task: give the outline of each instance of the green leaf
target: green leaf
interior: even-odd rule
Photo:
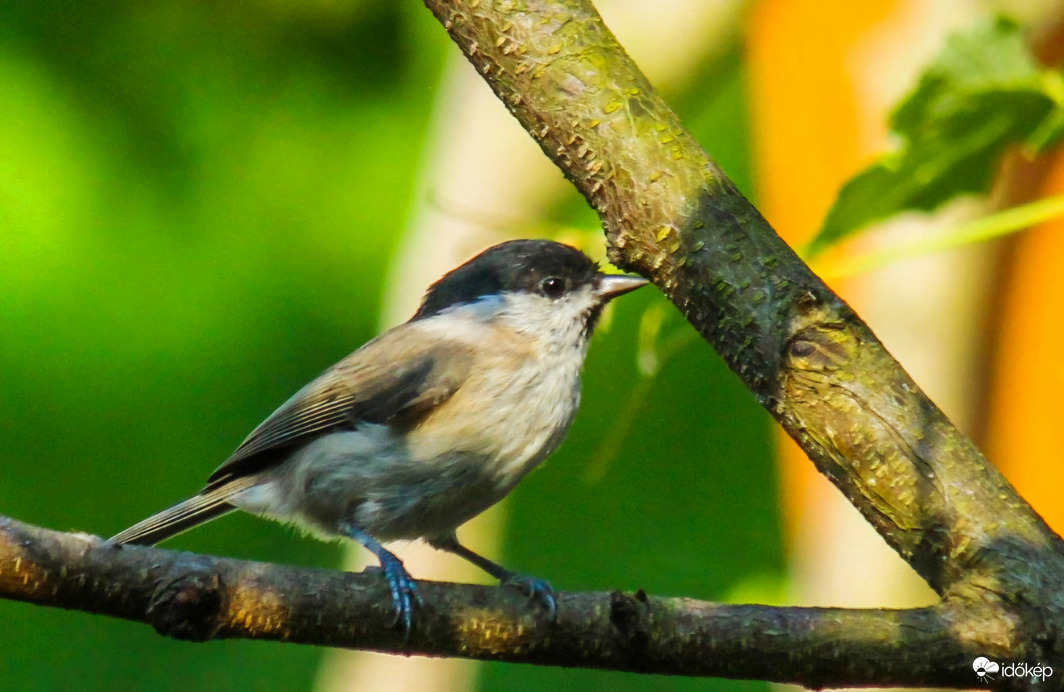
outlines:
[[[959,195],[984,193],[989,187],[1000,156],[1008,146],[1023,143],[1036,152],[1053,145],[1064,133],[1064,93],[1060,73],[1042,70],[1031,57],[1018,25],[1009,19],[999,19],[948,39],[942,52],[922,75],[915,90],[900,103],[891,117],[891,130],[898,136],[898,149],[885,155],[844,185],[822,228],[806,250],[810,257],[871,223],[905,210],[930,211]]]
[[[822,266],[818,265],[814,268],[821,277],[831,280],[867,272],[901,261],[989,240],[1025,230],[1033,226],[1064,216],[1064,195],[1058,195],[1001,211],[965,222],[935,234],[897,243],[862,254],[850,255]]]

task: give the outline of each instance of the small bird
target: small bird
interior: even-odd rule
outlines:
[[[529,472],[559,447],[576,414],[580,398],[580,375],[592,331],[606,303],[647,283],[643,278],[602,274],[595,263],[579,250],[550,240],[514,240],[491,247],[431,284],[412,319],[378,336],[310,382],[264,421],[209,478],[203,491],[111,537],[112,544],[154,544],[236,509],[303,526],[324,538],[346,537],[357,541],[377,557],[390,588],[396,623],[402,622],[409,636],[415,603],[422,602],[415,582],[396,556],[381,546],[381,541],[423,538],[434,547],[465,558],[505,584],[515,585],[556,613],[555,597],[548,582],[510,571],[460,545],[455,529],[502,499]]]

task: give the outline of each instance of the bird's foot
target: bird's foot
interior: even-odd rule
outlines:
[[[413,624],[413,613],[415,606],[423,606],[424,602],[420,594],[415,581],[408,573],[399,559],[390,554],[381,557],[381,569],[388,583],[393,603],[394,615],[392,626],[402,622],[404,631],[404,643],[408,640]]]
[[[515,587],[527,596],[530,603],[534,601],[540,603],[548,612],[551,621],[556,620],[557,610],[556,600],[553,589],[548,581],[538,578],[516,573],[508,573],[501,579],[501,583],[505,585]]]
[[[415,581],[405,569],[401,560],[382,546],[378,541],[355,524],[346,524],[341,527],[342,533],[356,540],[377,556],[380,562],[380,568],[389,586],[394,612],[393,627],[402,621],[404,628],[404,643],[408,641],[413,622],[413,613],[415,601],[418,606],[424,605]]]

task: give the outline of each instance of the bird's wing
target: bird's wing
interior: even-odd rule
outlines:
[[[229,458],[209,479],[208,488],[227,483],[236,478],[266,469],[282,460],[293,448],[329,431],[345,429],[352,430],[365,423],[405,426],[413,425],[431,410],[451,397],[466,379],[472,365],[473,351],[469,344],[430,339],[411,347],[393,330],[370,342],[307,385],[257,427]]]

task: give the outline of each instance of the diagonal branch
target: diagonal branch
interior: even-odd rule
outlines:
[[[1011,634],[1015,656],[1064,661],[1064,637],[1055,635],[1064,623],[1064,545],[994,467],[919,388],[853,311],[803,264],[688,133],[617,42],[587,0],[531,0],[527,2],[425,1],[500,99],[601,215],[613,262],[650,278],[718,352],[758,399],[899,554],[941,595],[998,593],[1014,604],[1039,604],[1023,613]]]
[[[670,674],[759,679],[813,686],[878,683],[959,686],[971,683],[970,663],[977,655],[1004,653],[993,641],[970,632],[970,613],[949,603],[906,611],[737,606],[621,593],[560,593],[558,619],[551,625],[516,592],[505,588],[424,582],[419,585],[426,602],[407,645],[394,625],[386,582],[373,572],[358,574],[266,564],[134,546],[117,547],[94,536],[54,532],[0,517],[0,597],[86,611],[151,624],[160,633],[181,639],[249,638],[429,655]],[[919,653],[903,667],[893,666],[883,641],[897,641]],[[1007,629],[989,604],[981,613],[984,629]]]

